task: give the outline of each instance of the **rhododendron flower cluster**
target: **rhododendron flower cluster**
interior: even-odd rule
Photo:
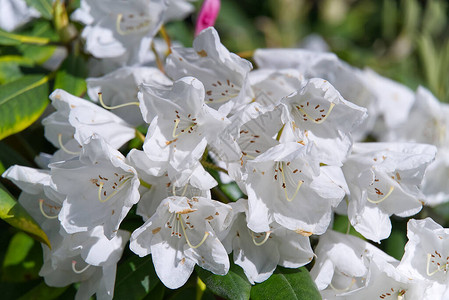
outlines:
[[[215,274],[224,275],[230,270],[230,258],[239,266],[252,284],[267,280],[277,267],[296,268],[310,264],[313,278],[324,299],[443,299],[448,296],[449,232],[429,218],[408,222],[408,241],[403,259],[398,261],[367,241],[378,243],[389,237],[391,230],[390,216],[409,217],[418,213],[424,205],[433,205],[449,198],[447,178],[449,136],[446,105],[439,103],[431,93],[422,87],[414,92],[371,71],[353,68],[330,53],[319,53],[301,49],[258,49],[254,54],[254,64],[227,50],[214,27],[206,28],[195,38],[192,49],[173,45],[161,69],[156,68],[150,46],[156,33],[164,22],[185,16],[192,8],[188,1],[141,0],[132,2],[83,0],[73,17],[86,25],[82,33],[87,51],[102,63],[91,74],[109,73],[87,79],[89,100],[76,97],[63,90],[56,90],[49,96],[55,111],[44,119],[45,136],[58,150],[54,153],[40,155],[41,170],[14,165],[3,174],[23,190],[19,200],[49,236],[53,248],[44,247],[44,264],[40,272],[49,286],[61,286],[80,281],[77,297],[86,300],[95,293],[99,299],[112,299],[117,263],[127,245],[138,256],[151,255],[157,275],[165,286],[174,289],[185,285],[196,265]],[[211,190],[223,182],[235,182],[244,195],[236,202],[212,198]],[[350,223],[366,240],[332,231],[332,222],[336,214],[347,215]],[[142,219],[141,225],[132,232],[122,229],[121,224],[133,208]],[[123,146],[137,136],[142,138],[143,146],[126,151]],[[379,142],[363,142],[368,135],[374,136]],[[314,250],[311,245],[311,237],[319,241]]]

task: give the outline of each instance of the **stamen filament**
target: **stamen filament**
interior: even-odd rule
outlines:
[[[287,201],[290,202],[296,197],[300,189],[300,188],[304,182],[303,180],[299,180],[295,191],[292,197],[290,198],[288,195],[286,185],[286,181],[284,172],[283,168],[280,168],[280,170],[282,177],[284,189],[285,196]]]
[[[317,124],[320,124],[324,122],[327,118],[331,112],[335,105],[335,103],[331,103],[327,113],[319,120],[318,121],[310,116],[307,112],[302,109],[301,107],[297,106],[297,109],[300,111],[313,122]]]
[[[186,233],[185,228],[183,221],[182,216],[179,216],[180,225],[181,225],[187,244],[193,249],[200,247],[205,241],[209,235],[209,232],[206,231],[203,237],[203,238],[197,245],[193,246],[190,242]]]
[[[99,100],[102,107],[106,109],[111,110],[117,109],[123,107],[135,105],[136,106],[140,106],[140,103],[138,102],[132,102],[124,103],[119,105],[113,106],[109,106],[105,104],[102,97],[102,93],[100,92],[99,91],[98,96]]]
[[[394,189],[394,186],[391,186],[388,193],[385,196],[378,200],[372,200],[368,197],[367,196],[367,201],[374,204],[378,204],[382,202],[388,198],[390,196]]]
[[[39,207],[42,214],[42,215],[48,219],[54,219],[58,218],[58,215],[51,216],[46,213],[45,212],[43,208],[44,199],[43,201],[43,199],[39,199]]]
[[[183,130],[182,130],[177,134],[176,135],[176,130],[177,130],[181,121],[180,119],[176,119],[175,122],[175,126],[174,126],[172,134],[173,138],[177,138],[179,136],[183,133],[192,129],[195,125],[195,124],[188,127]]]
[[[98,191],[98,200],[103,203],[106,202],[118,193],[123,185],[129,180],[129,176],[128,178],[124,178],[126,179],[109,195],[104,199],[103,200],[101,194],[104,184],[104,182],[100,182],[99,184]]]
[[[355,277],[354,279],[353,277],[349,285],[349,286],[343,289],[338,289],[333,286],[331,282],[329,285],[335,292],[339,293],[343,293],[349,291],[356,281]]]
[[[427,259],[426,272],[428,276],[432,276],[436,274],[438,272],[449,267],[449,263],[447,263],[438,267],[437,268],[437,269],[432,272],[430,272],[429,267],[430,269],[431,255],[429,252],[427,255]]]
[[[268,239],[270,237],[271,231],[269,231],[265,232],[265,236],[264,240],[260,242],[256,242],[255,238],[254,233],[255,232],[251,231],[251,234],[253,242],[256,246],[260,246],[264,244]]]
[[[61,149],[65,152],[72,155],[78,155],[82,152],[81,151],[77,152],[74,152],[69,150],[63,145],[62,140],[62,134],[60,134],[62,133],[58,134],[58,142],[60,146]]]
[[[90,266],[89,263],[87,266],[80,270],[77,270],[75,267],[77,263],[74,259],[72,262],[72,269],[74,273],[79,274],[80,274],[87,270]]]

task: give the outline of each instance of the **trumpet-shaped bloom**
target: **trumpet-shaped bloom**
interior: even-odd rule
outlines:
[[[172,53],[167,57],[166,71],[169,76],[174,79],[178,79],[187,76],[193,76],[198,79],[203,83],[205,90],[205,103],[214,108],[217,109],[232,99],[232,103],[224,106],[223,111],[227,114],[234,106],[238,107],[246,103],[250,102],[253,96],[247,80],[247,75],[252,67],[251,63],[228,51],[221,43],[218,34],[214,28],[210,27],[201,32],[195,39],[193,44],[193,48],[180,48],[172,47]]]
[[[101,58],[114,58],[121,57],[130,64],[133,60],[139,61],[149,49],[152,39],[159,29],[162,23],[165,11],[167,10],[167,2],[163,0],[137,0],[124,2],[119,0],[83,0],[79,9],[74,12],[71,18],[86,24],[81,35],[86,41],[86,50],[96,57]]]
[[[44,277],[46,284],[50,286],[62,287],[72,283],[79,282],[80,286],[77,292],[75,299],[89,299],[92,295],[96,294],[97,299],[112,299],[113,297],[117,263],[121,257],[125,246],[129,239],[130,233],[119,229],[116,236],[110,240],[104,235],[102,226],[98,226],[86,232],[78,233],[69,235],[63,232],[57,241],[52,242],[52,249],[44,248],[44,263],[39,273],[39,275]]]
[[[132,234],[130,245],[131,250],[142,257],[151,254],[157,275],[166,286],[173,289],[180,287],[187,281],[193,271],[195,264],[216,274],[225,275],[229,270],[229,260],[225,249],[215,233],[225,230],[230,221],[228,216],[231,208],[225,204],[202,197],[194,197],[190,198],[175,196],[164,199],[154,215]]]
[[[321,236],[315,251],[316,253],[316,261],[311,271],[311,275],[322,295],[326,299],[332,299],[355,290],[361,289],[366,287],[369,273],[370,262],[374,257],[392,263],[398,263],[395,259],[374,246],[354,236],[346,235],[330,230],[328,230],[325,234]]]
[[[449,277],[449,229],[445,228],[438,224],[430,218],[420,220],[411,219],[407,225],[407,236],[409,240],[405,247],[405,252],[399,267],[406,275],[413,278],[417,278],[425,280],[436,281],[442,284],[447,284]]]
[[[158,86],[142,85],[139,95],[140,105],[145,121],[151,122],[144,145],[144,150],[150,160],[158,162],[168,162],[172,168],[178,172],[194,168],[203,154],[207,143],[217,138],[221,131],[231,122],[222,114],[204,104],[205,91],[200,81],[192,77],[186,77],[177,81],[171,86]],[[170,179],[175,179],[175,176],[169,173]]]
[[[423,144],[362,143],[354,145],[353,154],[349,157],[342,168],[350,190],[350,199],[348,211],[348,215],[354,228],[367,238],[377,242],[388,237],[391,230],[391,224],[389,218],[392,214],[403,217],[414,215],[421,210],[424,199],[418,187],[421,183],[426,168],[434,159],[436,150],[434,146]]]
[[[138,190],[139,182],[135,169],[126,163],[122,154],[108,145],[100,137],[93,137],[84,146],[78,159],[55,163],[50,165],[52,178],[56,185],[58,191],[66,196],[59,218],[64,229],[70,234],[89,230],[99,225],[104,225],[105,235],[109,238],[114,237],[121,222],[125,217],[133,204],[137,203],[140,197]]]
[[[312,261],[314,255],[310,243],[309,238],[284,228],[275,223],[270,224],[270,231],[259,233],[251,231],[247,226],[245,216],[248,211],[248,205],[247,200],[242,199],[235,203],[231,203],[233,211],[233,222],[231,227],[227,232],[227,236],[223,239],[223,243],[229,253],[233,251],[234,262],[238,265],[242,267],[248,279],[252,284],[264,281],[270,277],[278,265],[291,268],[298,268]]]
[[[172,82],[159,69],[148,67],[123,67],[101,77],[95,78],[87,78],[87,82],[88,94],[91,99],[98,102],[99,98],[98,93],[102,92],[102,99],[106,106],[113,108],[112,112],[130,124],[134,126],[142,125],[144,122],[139,107],[131,104],[138,102],[137,94],[139,89],[138,86],[142,83],[149,83],[153,82],[170,85]]]
[[[337,206],[344,196],[344,191],[324,173],[320,173],[318,161],[314,158],[314,147],[308,144],[304,146],[295,142],[276,145],[253,160],[247,162],[247,169],[248,177],[246,181],[246,189],[248,193],[249,206],[248,219],[248,227],[255,232],[270,231],[269,224],[275,221],[286,228],[308,236],[312,234],[324,234],[331,220],[331,208]]]
[[[366,116],[366,109],[353,104],[345,100],[340,94],[327,80],[316,78],[312,78],[304,84],[301,89],[282,100],[282,103],[286,106],[286,111],[283,118],[284,123],[290,122],[294,122],[295,126],[301,129],[311,131],[315,136],[326,138],[338,138],[342,135],[346,135],[355,129],[363,120]]]
[[[62,149],[66,157],[79,156],[81,145],[94,134],[103,137],[112,147],[117,149],[127,142],[135,136],[135,129],[113,113],[106,110],[87,100],[79,98],[68,93],[63,90],[57,89],[50,96],[53,106],[58,110],[43,120],[43,124],[45,127],[45,137],[56,147]]]

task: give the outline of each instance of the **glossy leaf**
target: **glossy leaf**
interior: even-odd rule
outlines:
[[[231,268],[227,274],[223,276],[214,274],[210,272],[199,267],[196,267],[195,269],[200,278],[213,293],[221,297],[232,300],[236,299],[241,300],[245,299],[249,299],[250,295],[251,285],[240,267],[234,264],[231,264]]]
[[[119,265],[116,278],[115,290],[114,295],[114,299],[142,299],[160,282],[153,267],[151,256],[141,258],[134,255]]]
[[[33,36],[24,35],[11,33],[3,30],[0,30],[0,45],[19,45],[24,43],[42,45],[48,44],[51,40],[48,38]]]
[[[51,19],[53,14],[53,0],[25,0],[29,6],[31,6],[41,13],[42,17],[46,18],[47,19]]]
[[[48,103],[48,88],[48,77],[46,77],[35,75],[30,75],[6,84],[0,87],[0,139],[23,130],[33,123],[42,114]]]
[[[4,188],[1,184],[0,187],[0,218],[2,219],[14,227],[24,231],[34,238],[50,247],[50,243],[46,234],[34,220],[20,204],[16,201],[13,198]]]
[[[14,235],[9,244],[3,263],[2,280],[10,282],[23,282],[39,278],[38,274],[42,264],[42,253],[41,246],[37,243],[29,236],[23,232],[19,232]]]
[[[55,81],[54,89],[62,89],[74,95],[81,97],[87,90],[86,82],[85,79],[87,75],[86,63],[82,57],[78,56],[69,56],[64,62],[61,67],[56,74]]]
[[[50,300],[58,298],[61,295],[67,290],[68,286],[64,287],[50,287],[45,284],[45,282],[41,282],[40,284],[36,286],[21,297],[17,300],[36,300],[43,299]]]
[[[282,299],[320,300],[321,296],[315,284],[311,278],[309,273],[305,267],[297,269],[290,269],[278,267],[272,276],[262,283],[254,285],[251,290],[251,299],[256,300]]]

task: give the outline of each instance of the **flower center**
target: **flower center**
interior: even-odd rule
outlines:
[[[441,271],[445,273],[449,272],[449,255],[445,258],[437,251],[435,249],[434,253],[428,253],[427,256],[426,272],[428,276],[432,276]],[[433,269],[435,270],[431,271],[430,272],[431,266],[431,264]]]
[[[116,31],[121,35],[126,35],[145,32],[149,30],[151,25],[151,19],[143,13],[141,13],[138,15],[130,14],[125,17],[123,14],[118,14],[116,20]]]
[[[45,218],[50,219],[54,219],[58,218],[58,214],[59,210],[62,208],[59,206],[51,205],[47,203],[46,204],[44,199],[39,199],[39,207],[42,214]],[[46,208],[47,207],[51,214],[46,213],[44,209],[44,204]],[[57,210],[58,212],[56,212]]]
[[[334,103],[330,103],[330,105],[326,113],[325,114],[325,109],[320,106],[320,104],[316,104],[315,106],[309,102],[306,102],[306,104],[295,105],[296,110],[293,109],[293,112],[295,112],[305,121],[311,120],[313,123],[320,124],[324,122],[330,114],[335,105]]]
[[[196,210],[189,210],[184,214],[187,214],[185,222],[183,218],[183,213],[172,213],[169,219],[166,223],[166,227],[171,230],[171,236],[175,236],[179,238],[184,236],[188,245],[193,249],[200,247],[206,240],[210,233],[206,231],[201,241],[196,245],[192,245],[190,241],[186,232],[186,228],[191,230],[196,227],[189,221],[190,216],[188,214]]]
[[[107,201],[117,194],[132,177],[132,175],[127,175],[123,174],[113,173],[113,177],[109,176],[109,178],[105,176],[98,175],[99,179],[95,178],[90,179],[91,183],[98,187],[98,200],[103,203]]]
[[[274,179],[280,182],[281,186],[284,191],[285,197],[288,202],[291,202],[297,195],[304,181],[300,179],[297,180],[293,177],[298,177],[299,174],[302,173],[302,170],[290,168],[291,162],[276,162],[275,166],[275,170]],[[293,190],[293,193],[290,197],[288,190]]]

